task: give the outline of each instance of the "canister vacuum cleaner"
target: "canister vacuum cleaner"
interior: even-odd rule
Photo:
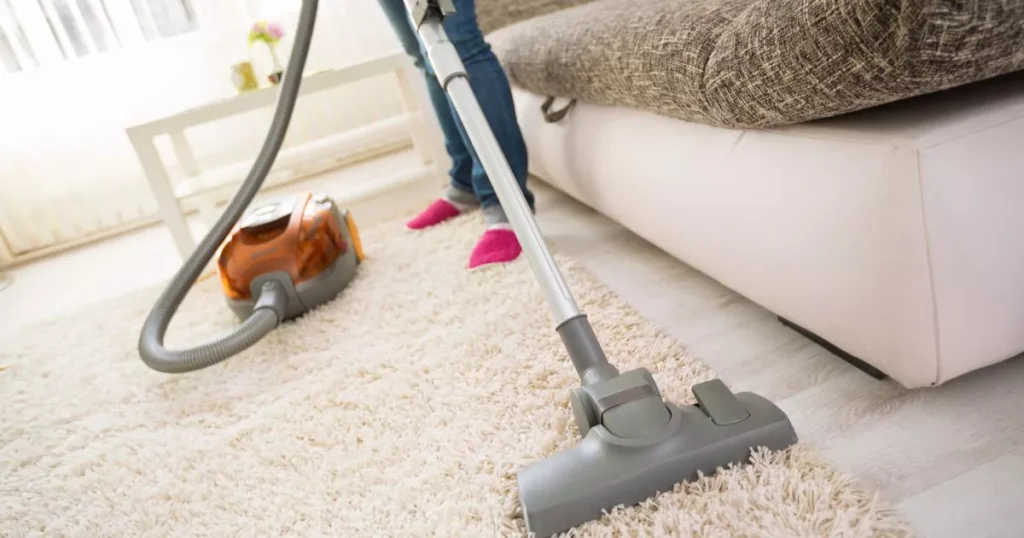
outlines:
[[[546,245],[526,201],[474,95],[460,57],[444,31],[442,21],[456,12],[451,0],[413,0],[409,14],[440,83],[449,96],[508,217],[549,306],[569,358],[582,383],[568,394],[581,441],[578,445],[523,468],[517,477],[519,499],[528,533],[540,537],[564,532],[599,517],[616,506],[631,506],[672,489],[679,482],[715,473],[720,467],[745,464],[756,446],[780,451],[797,442],[797,435],[786,414],[769,400],[750,392],[734,393],[718,378],[691,387],[696,404],[683,406],[665,401],[651,373],[643,368],[621,372],[609,362],[585,314],[581,312]],[[267,140],[248,179],[197,250],[184,265],[153,309],[140,338],[140,354],[147,365],[163,372],[183,372],[213,364],[254,344],[286,317],[304,311],[306,296],[313,304],[344,285],[344,277],[313,294],[318,276],[303,281],[309,283],[304,297],[292,273],[278,266],[238,265],[245,277],[225,287],[252,295],[235,306],[244,320],[237,330],[216,342],[182,352],[163,349],[162,339],[174,310],[262,183],[280,145],[295,100],[317,10],[317,0],[303,0],[295,42],[277,110]],[[276,221],[279,230],[284,217],[273,218],[274,209],[263,210],[265,216],[253,215],[254,234],[275,233],[258,227]],[[347,252],[359,259],[358,235],[343,236],[354,246]],[[303,249],[273,251],[292,258]],[[328,265],[322,261],[312,264],[314,274]]]
[[[249,348],[285,321],[296,318],[334,298],[351,282],[364,255],[354,218],[325,195],[309,193],[268,200],[250,207],[272,166],[283,143],[300,89],[301,77],[312,38],[317,2],[304,2],[288,67],[288,74],[284,78],[271,124],[263,145],[247,177],[218,220],[174,276],[146,319],[139,340],[139,353],[144,363],[152,369],[166,373],[185,373],[212,366]],[[226,336],[189,349],[169,350],[162,344],[170,321],[190,289],[219,249],[216,266],[227,304],[243,322]]]
[[[352,214],[337,207],[332,199],[322,194],[303,193],[292,197],[268,201],[255,207],[243,215],[238,228],[223,248],[217,262],[217,268],[228,305],[244,321],[261,305],[281,300],[275,296],[283,290],[285,297],[279,318],[283,320],[294,319],[336,297],[354,279],[356,268],[365,256]]]

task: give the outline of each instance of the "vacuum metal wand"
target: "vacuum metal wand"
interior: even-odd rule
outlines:
[[[503,208],[543,291],[556,322],[557,328],[578,373],[585,383],[613,376],[619,373],[608,361],[586,317],[580,310],[544,240],[526,200],[474,94],[463,64],[453,44],[449,41],[442,25],[443,16],[455,12],[449,0],[431,1],[420,0],[413,8],[412,16],[425,50],[438,79],[448,94],[482,165],[490,178]]]

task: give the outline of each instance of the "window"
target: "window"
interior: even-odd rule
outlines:
[[[251,15],[255,18],[265,18],[272,19],[284,14],[298,12],[301,8],[301,0],[247,0],[247,6]]]
[[[31,52],[31,48],[22,26],[18,21],[10,4],[12,0],[0,0],[0,60],[8,72],[14,72],[22,70],[28,67],[34,67],[35,60]]]
[[[0,0],[0,61],[9,74],[66,61],[192,32],[198,28],[198,18],[191,0]]]

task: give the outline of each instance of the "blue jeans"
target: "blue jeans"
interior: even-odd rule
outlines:
[[[534,208],[534,195],[527,187],[528,163],[526,146],[517,119],[509,82],[490,46],[485,40],[476,20],[475,0],[453,0],[457,12],[443,21],[444,30],[460,57],[469,76],[469,83],[522,192],[530,207]],[[378,0],[404,48],[424,74],[430,98],[444,138],[446,149],[452,161],[450,173],[452,186],[461,190],[474,193],[483,208],[499,204],[495,191],[446,93],[438,81],[410,20],[403,0]]]

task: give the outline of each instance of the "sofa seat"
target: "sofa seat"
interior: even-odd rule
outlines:
[[[519,2],[481,0],[480,12],[486,28],[499,27],[489,35],[515,84],[531,92],[599,104],[646,110],[679,119],[723,127],[746,128],[779,126],[829,117],[990,78],[1024,68],[1024,2],[929,0],[628,0],[526,0]]]
[[[719,128],[629,107],[578,102],[561,122],[546,122],[539,108],[548,96],[514,85],[514,95],[530,154],[530,171],[537,177],[625,226],[640,236],[748,298],[875,367],[907,387],[933,386],[1024,352],[1024,120],[1024,74],[1016,74],[834,118],[790,126],[751,130]]]

